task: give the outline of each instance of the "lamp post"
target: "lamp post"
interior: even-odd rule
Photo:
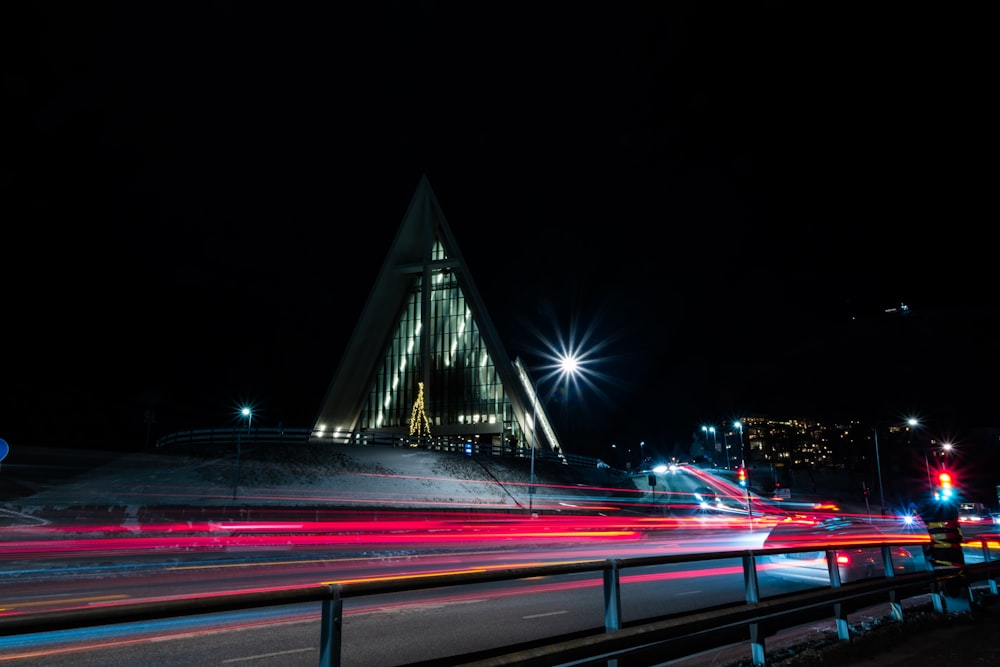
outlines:
[[[531,385],[532,389],[532,400],[531,445],[529,496],[529,515],[533,516],[533,498],[536,490],[535,467],[535,451],[537,443],[536,433],[537,425],[537,410],[538,406],[537,381],[532,379]],[[581,362],[574,356],[570,354],[559,356],[558,363],[558,373],[565,378],[576,374]]]
[[[734,422],[734,427],[738,429],[740,438],[741,458],[741,464],[745,469],[746,465],[746,459],[743,436],[743,426],[742,421],[738,420]]]
[[[711,451],[713,452],[713,461],[716,451],[717,447],[716,434],[716,430],[714,426],[709,426],[703,425],[701,428],[705,435],[705,446],[708,450],[708,434],[711,433],[713,442]]]
[[[241,431],[237,430],[237,454],[236,467],[233,486],[233,500],[235,500],[237,496],[237,492],[239,481],[241,465]],[[252,410],[248,407],[243,407],[240,411],[240,415],[247,418],[248,436],[248,441],[250,436],[250,427],[252,416]]]
[[[640,473],[644,469],[644,465],[646,458],[644,454],[644,441],[640,441],[640,454],[641,458],[640,465]]]
[[[873,429],[874,438],[875,454],[877,468],[877,472],[880,496],[880,502],[881,514],[885,516],[885,505],[882,474],[881,470],[878,437],[878,430],[876,426]]]
[[[941,445],[939,468],[946,470],[950,468],[951,457],[954,451],[954,445],[950,442],[943,442]]]
[[[747,475],[746,492],[746,496],[749,522],[751,532],[753,529],[753,521],[749,472],[746,466],[746,460],[743,436],[743,424],[741,420],[736,420],[733,425],[739,430],[741,454],[741,465]]]
[[[537,382],[533,380],[532,385],[532,393],[533,399],[532,403],[531,444],[529,495],[529,515],[533,515],[533,497],[535,493],[535,450],[536,440],[535,436],[536,428],[537,404]]]
[[[726,469],[731,470],[731,465],[732,461],[730,453],[730,447],[728,443],[728,439],[727,434],[728,429],[723,429],[724,446],[726,453]]]
[[[907,421],[909,436],[909,442],[912,451],[914,430],[919,424],[918,420],[914,418],[909,418]],[[929,461],[926,448],[923,450],[925,461],[925,467],[928,483],[928,491],[933,490],[933,484],[929,465]]]

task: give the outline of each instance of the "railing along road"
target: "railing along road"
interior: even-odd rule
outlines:
[[[901,600],[930,592],[938,612],[947,612],[951,603],[938,585],[943,573],[930,571],[894,575],[891,550],[902,542],[879,543],[886,575],[841,586],[834,548],[826,548],[830,586],[760,600],[757,576],[758,559],[773,555],[802,552],[801,548],[765,549],[583,561],[478,572],[446,573],[417,578],[403,577],[341,583],[335,582],[264,592],[238,592],[224,595],[113,605],[36,614],[0,616],[0,636],[83,628],[126,622],[162,620],[185,616],[314,602],[322,605],[319,667],[335,667],[341,664],[343,599],[358,597],[589,572],[603,573],[604,633],[573,639],[553,637],[547,645],[523,650],[497,651],[492,657],[466,660],[461,656],[442,657],[441,664],[500,665],[537,665],[582,664],[598,655],[602,664],[617,656],[623,657],[654,650],[659,662],[679,658],[711,648],[749,640],[753,665],[766,665],[765,638],[778,631],[818,619],[835,619],[840,640],[850,640],[847,613],[887,601],[894,617],[902,621]],[[620,572],[633,568],[712,561],[726,559],[742,560],[745,601],[622,628]],[[983,535],[980,540],[985,562],[965,566],[966,592],[971,600],[973,583],[985,583],[996,596],[1000,561],[993,558],[986,541],[1000,539],[1000,535]],[[853,545],[839,543],[835,549],[874,548],[870,542]]]

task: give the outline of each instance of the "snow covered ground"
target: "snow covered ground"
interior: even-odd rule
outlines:
[[[238,458],[235,443],[206,446],[150,450],[131,454],[14,447],[0,470],[0,508],[18,515],[38,516],[84,508],[89,516],[103,510],[133,518],[149,507],[225,508],[228,515],[233,508],[278,507],[310,507],[424,509],[522,510],[575,505],[573,501],[609,499],[618,504],[651,500],[646,474],[631,475],[615,469],[584,468],[536,460],[534,498],[530,498],[531,459],[482,457],[405,447],[291,443],[284,446],[243,447]],[[838,499],[845,512],[868,513],[860,493],[852,494],[855,484],[843,473],[824,471],[801,476],[783,508],[808,507],[814,499]],[[723,477],[727,471],[713,471]]]
[[[290,507],[325,505],[351,507],[378,506],[400,508],[454,508],[459,507],[509,509],[528,508],[531,483],[530,459],[479,457],[415,448],[298,443],[283,447],[242,448],[238,463],[235,447],[212,446],[190,453],[155,451],[103,458],[95,467],[73,476],[60,468],[57,458],[68,454],[52,450],[43,456],[52,456],[49,466],[37,457],[34,466],[6,466],[0,472],[6,505],[27,513],[73,507],[197,506],[201,507],[245,505]],[[587,494],[583,487],[607,488],[609,493],[640,495],[628,474],[606,469],[592,470],[536,461],[536,503]]]

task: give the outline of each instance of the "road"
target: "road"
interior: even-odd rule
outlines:
[[[53,522],[11,515],[0,541],[0,583],[4,592],[0,614],[34,613],[89,606],[385,576],[421,576],[434,572],[607,558],[759,548],[774,522],[786,515],[756,498],[752,516],[741,503],[743,492],[709,476],[660,478],[661,496],[640,514],[590,504],[588,514],[567,504],[574,496],[561,497],[558,509],[533,519],[522,514],[404,513],[379,512],[372,516],[293,511],[280,507],[246,513],[245,521],[193,519],[190,513],[160,524],[108,522],[98,509],[86,517],[77,509]],[[594,576],[570,575],[445,591],[427,591],[344,601],[344,665],[409,665],[469,651],[603,628],[602,581]],[[0,664],[55,666],[62,665],[203,665],[318,664],[319,607],[308,605],[117,626],[111,628],[0,639]],[[625,624],[744,598],[744,585],[739,562],[623,573],[622,599]],[[760,567],[761,597],[799,590],[810,584],[791,579],[772,567]],[[694,489],[715,484],[726,505],[706,512],[693,508]],[[915,539],[927,540],[923,529],[914,532]]]
[[[366,553],[362,546],[331,553],[314,547],[290,549],[233,548],[229,553],[196,552],[159,559],[135,554],[101,565],[85,550],[63,553],[46,568],[36,558],[33,570],[17,569],[16,560],[5,563],[3,613],[23,613],[143,600],[198,596],[237,590],[266,590],[292,585],[388,576],[420,576],[428,573],[606,558],[758,548],[765,534],[689,526],[631,536],[610,534],[585,540],[549,540],[536,521],[527,523],[540,538],[523,534],[515,541],[478,541],[430,549],[425,542],[398,544],[393,552]],[[601,576],[579,574],[475,586],[345,600],[342,655],[344,665],[401,665],[441,659],[446,656],[604,628]],[[320,633],[319,604],[182,618],[162,623],[143,623],[1,640],[0,662],[21,666],[157,665],[317,664]],[[622,574],[623,624],[744,599],[744,586],[739,559],[685,566],[664,566]],[[790,578],[773,565],[759,566],[761,597],[801,590],[810,584]]]
[[[4,613],[31,612],[180,596],[197,596],[232,590],[258,590],[326,581],[405,575],[603,558],[610,554],[639,556],[658,554],[679,548],[671,539],[623,540],[611,548],[612,535],[599,543],[547,545],[539,540],[493,546],[420,552],[420,547],[400,545],[396,552],[371,555],[275,551],[265,554],[243,551],[226,558],[216,554],[194,554],[165,562],[134,556],[115,567],[87,566],[40,569],[4,579]],[[459,593],[447,590],[345,601],[344,650],[345,664],[399,664],[399,656],[414,659],[532,639],[603,626],[602,578],[578,575],[547,582],[530,581],[479,586]],[[177,661],[181,652],[192,651],[194,656],[218,656],[221,661],[268,653],[271,645],[296,646],[295,635],[308,625],[306,647],[319,648],[319,606],[267,610],[257,613],[183,619],[158,628],[148,624],[115,628],[111,640],[103,633],[57,633],[15,646],[5,639],[0,659],[18,664],[85,664],[91,655],[96,664],[136,664],[114,656],[126,655],[147,665],[222,664],[213,662]],[[696,607],[702,600],[691,592],[741,599],[743,586],[738,563],[730,563],[709,573],[650,572],[623,577],[623,602],[639,616],[662,614],[667,595],[690,604],[669,604],[679,610]],[[685,531],[685,547],[718,550],[732,545],[732,540],[720,541],[714,531]],[[472,606],[478,615],[485,606],[491,623],[468,623]],[[169,640],[169,650],[157,661],[152,654]],[[664,590],[653,596],[649,581],[661,581]],[[243,633],[244,639],[225,649],[233,633]],[[303,663],[316,664],[316,657],[303,650]],[[267,633],[245,633],[246,628],[267,626]],[[740,542],[756,544],[761,539],[750,535]],[[206,651],[205,641],[219,646]]]

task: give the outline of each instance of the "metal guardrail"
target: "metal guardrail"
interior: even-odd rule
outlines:
[[[360,446],[384,446],[421,448],[429,450],[480,456],[530,458],[530,447],[504,448],[496,443],[478,442],[463,438],[439,437],[426,438],[382,431],[366,431],[354,433],[338,433],[335,438],[329,433],[306,428],[250,427],[233,426],[229,428],[208,428],[176,432],[162,436],[156,440],[155,448],[191,446],[208,446],[241,442],[243,446],[293,444],[307,444],[325,441]],[[535,455],[536,462],[548,462],[590,468],[607,467],[600,459],[575,454],[538,451]]]
[[[831,617],[836,621],[839,639],[850,640],[847,613],[887,600],[898,620],[902,620],[901,599],[928,593],[935,595],[935,609],[945,613],[948,606],[938,582],[940,573],[931,571],[894,575],[891,547],[912,542],[880,542],[886,576],[841,586],[833,546],[826,549],[831,586],[760,600],[757,576],[757,559],[765,556],[802,552],[802,548],[764,549],[582,561],[477,572],[443,573],[416,578],[405,577],[330,583],[263,592],[241,592],[222,595],[114,605],[51,612],[0,617],[0,636],[92,627],[124,622],[146,621],[310,602],[322,603],[319,667],[338,667],[341,663],[343,600],[347,598],[579,573],[602,572],[605,633],[563,641],[557,636],[546,646],[495,654],[492,658],[467,661],[460,656],[441,658],[445,662],[480,666],[519,665],[551,666],[589,658],[627,655],[656,646],[659,661],[680,657],[749,638],[753,665],[765,665],[765,636],[812,620]],[[677,617],[622,629],[620,572],[630,568],[709,561],[735,558],[742,560],[745,602],[683,614]],[[971,600],[973,583],[986,581],[995,595],[1000,574],[1000,560],[992,560],[986,540],[1000,538],[993,534],[980,539],[985,561],[966,566],[967,593]],[[874,547],[869,543],[835,545],[837,550]]]
[[[312,429],[304,428],[250,428],[235,426],[231,428],[215,428],[199,429],[176,432],[162,436],[156,440],[155,447],[160,448],[170,446],[228,444],[237,442],[238,437],[245,444],[253,444],[308,443],[313,433]]]

